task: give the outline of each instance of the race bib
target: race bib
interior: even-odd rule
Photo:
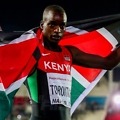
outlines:
[[[70,108],[71,106],[70,97],[71,99],[71,75],[62,74],[58,73],[47,73],[48,83],[49,93],[51,104],[61,104],[65,106]]]

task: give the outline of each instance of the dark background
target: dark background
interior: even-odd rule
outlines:
[[[53,4],[57,4],[62,6],[65,9],[68,16],[68,22],[71,21],[76,21],[81,20],[98,17],[115,14],[119,14],[120,12],[120,7],[119,0],[111,0],[113,1],[107,0],[97,0],[93,1],[89,0],[28,0],[30,1],[26,0],[0,0],[0,25],[4,31],[24,31],[30,29],[34,27],[39,26],[39,23],[42,17],[42,13],[44,9],[47,5]]]

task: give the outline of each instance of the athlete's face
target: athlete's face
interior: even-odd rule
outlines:
[[[62,37],[64,33],[67,20],[67,17],[65,13],[60,13],[53,11],[49,11],[46,15],[46,17],[44,21],[43,21],[41,25],[43,33],[44,38],[50,41],[51,42],[58,43]]]

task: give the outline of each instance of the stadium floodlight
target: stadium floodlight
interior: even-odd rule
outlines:
[[[120,105],[120,94],[115,94],[113,97],[113,103],[117,105]]]

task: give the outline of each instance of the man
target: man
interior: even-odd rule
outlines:
[[[100,56],[88,54],[83,52],[72,46],[68,46],[64,47],[63,46],[59,46],[59,42],[62,38],[64,34],[65,29],[67,22],[67,16],[63,8],[57,5],[51,5],[47,7],[46,7],[43,13],[43,18],[40,24],[40,28],[35,29],[36,37],[38,39],[39,43],[38,47],[35,52],[34,56],[38,62],[37,62],[36,66],[31,72],[31,73],[25,82],[30,94],[32,102],[32,114],[30,120],[70,120],[70,109],[71,105],[70,101],[71,85],[71,78],[72,80],[70,73],[71,69],[71,65],[74,64],[86,67],[99,68],[110,70],[111,69],[119,63],[120,59],[120,48],[117,49],[111,54],[105,58],[100,57]]]

